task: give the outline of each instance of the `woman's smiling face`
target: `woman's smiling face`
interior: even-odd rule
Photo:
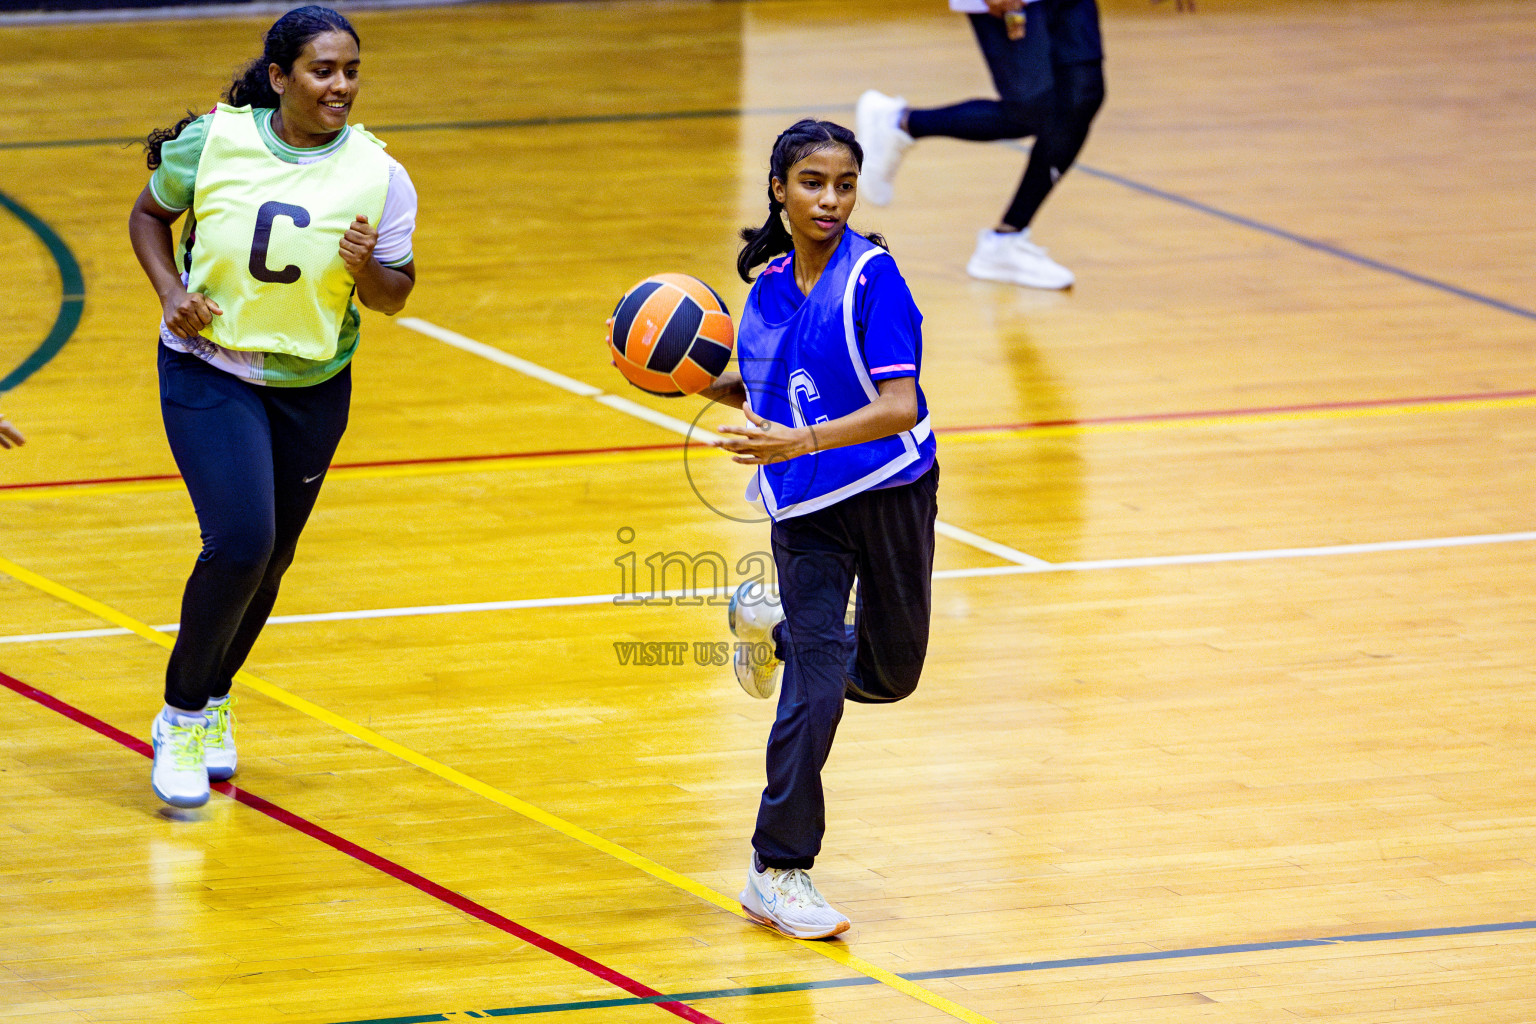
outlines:
[[[838,236],[846,224],[856,202],[859,168],[851,151],[841,144],[831,143],[808,154],[791,166],[784,181],[775,178],[773,184],[774,196],[784,207],[795,244],[824,242]]]
[[[360,52],[357,42],[345,31],[329,31],[316,36],[307,43],[295,60],[290,74],[284,75],[276,64],[268,66],[273,89],[280,93],[282,122],[287,141],[300,145],[319,145],[344,128],[359,89]]]

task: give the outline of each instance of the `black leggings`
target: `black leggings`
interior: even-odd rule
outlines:
[[[976,99],[941,108],[909,111],[908,132],[915,138],[935,135],[983,142],[1034,136],[1035,141],[1021,183],[1001,221],[1020,230],[1029,224],[1058,179],[1074,164],[1106,95],[1095,7],[1091,2],[1065,3],[1059,9],[1055,0],[1026,5],[1027,30],[1023,40],[1009,40],[1002,19],[976,13],[969,17],[1001,99]]]
[[[227,692],[265,624],[346,424],[350,400],[350,366],[318,386],[278,388],[249,384],[192,356],[160,345],[159,362],[162,413],[168,439],[197,514],[204,545],[184,591],[179,631],[166,673],[165,700],[170,706],[196,712]]]

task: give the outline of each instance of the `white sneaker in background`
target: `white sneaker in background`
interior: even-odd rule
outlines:
[[[856,136],[864,155],[858,186],[860,196],[879,206],[889,205],[894,193],[894,179],[905,151],[914,143],[913,137],[899,127],[899,117],[907,107],[904,99],[869,90],[862,94],[856,104]]]
[[[847,917],[830,906],[815,887],[805,870],[796,868],[789,869],[767,868],[758,872],[755,855],[750,863],[747,884],[739,898],[743,910],[754,920],[792,937],[804,939],[828,938],[848,930],[850,922]]]
[[[1071,271],[1050,259],[1045,249],[1032,242],[1028,229],[1014,233],[1005,233],[984,229],[978,233],[977,247],[967,265],[967,273],[976,278],[1037,288],[1058,290],[1071,287],[1076,279]]]

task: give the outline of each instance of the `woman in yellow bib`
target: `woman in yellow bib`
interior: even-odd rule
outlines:
[[[195,808],[208,800],[210,779],[227,780],[237,767],[230,686],[265,623],[347,421],[351,386],[349,364],[360,337],[358,304],[390,315],[402,310],[416,280],[411,242],[417,198],[409,177],[375,137],[347,122],[359,88],[360,40],[348,20],[329,8],[307,5],[284,14],[266,34],[264,52],[246,67],[214,110],[149,134],[147,163],[154,173],[129,215],[132,245],[161,303],[159,366],[162,412],[169,442],[196,509],[204,543],[183,595],[179,632],[166,672],[165,707],[152,723],[154,792],[170,805]],[[186,214],[179,242],[173,241],[172,225]]]

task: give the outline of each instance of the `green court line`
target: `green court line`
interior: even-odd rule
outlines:
[[[73,335],[82,317],[85,295],[85,286],[80,265],[62,239],[41,219],[0,190],[0,204],[38,237],[54,260],[61,280],[61,297],[59,310],[53,326],[39,347],[16,368],[0,380],[0,394],[14,389],[54,357]]]

